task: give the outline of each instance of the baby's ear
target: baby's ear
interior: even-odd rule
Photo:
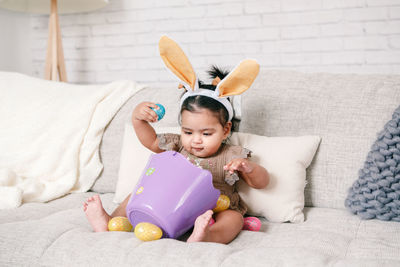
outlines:
[[[232,124],[232,122],[230,121],[226,123],[224,127],[224,139],[226,139],[229,135],[231,130]]]
[[[218,84],[217,89],[219,89],[219,96],[221,97],[225,96],[238,95],[242,93],[248,89],[254,81],[257,76],[259,72],[260,67],[257,61],[252,59],[244,60],[238,65]]]
[[[162,59],[167,67],[169,69],[181,80],[183,84],[189,86],[193,91],[196,87],[196,76],[192,66],[187,57],[183,51],[175,41],[166,36],[161,36],[159,43],[159,49],[160,55]]]

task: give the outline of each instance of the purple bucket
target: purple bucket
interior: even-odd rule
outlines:
[[[151,155],[142,175],[132,194],[126,209],[127,216],[133,227],[142,222],[147,222],[156,225],[162,229],[163,233],[163,237],[172,238],[176,238],[188,231],[194,225],[195,219],[206,211],[214,208],[221,192],[213,187],[212,180],[212,174],[208,171],[195,166],[186,159],[182,154],[172,151],[165,152]]]

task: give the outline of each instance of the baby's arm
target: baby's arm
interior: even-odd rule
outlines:
[[[248,185],[254,188],[259,189],[265,188],[269,183],[269,174],[267,170],[263,167],[247,159],[242,158],[234,159],[224,166],[224,170],[231,172],[238,171],[242,179],[244,179]]]
[[[134,110],[132,114],[132,123],[138,138],[143,145],[155,153],[159,153],[165,151],[158,147],[158,139],[155,131],[149,122],[156,122],[158,115],[150,108],[160,108],[153,103],[149,102],[143,102],[138,104]]]

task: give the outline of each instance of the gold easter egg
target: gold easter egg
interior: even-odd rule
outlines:
[[[216,206],[213,210],[215,213],[220,212],[229,208],[230,204],[230,200],[228,196],[224,195],[221,194],[218,199],[217,202]]]
[[[143,222],[136,225],[134,232],[137,238],[143,241],[151,241],[160,239],[162,236],[162,230],[157,226],[153,224],[145,222]]]
[[[129,232],[131,231],[133,227],[130,223],[127,217],[113,217],[108,223],[108,227],[109,231],[122,231]]]

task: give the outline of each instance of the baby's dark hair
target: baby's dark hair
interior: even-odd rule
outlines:
[[[185,110],[192,112],[195,112],[200,109],[206,109],[212,112],[218,119],[223,128],[229,120],[229,115],[228,111],[223,104],[213,98],[201,95],[197,95],[195,96],[191,96],[185,99],[182,104],[179,116],[181,116],[182,112]],[[222,70],[217,67],[213,65],[209,71],[207,71],[211,79],[219,78],[221,80],[229,74],[229,71]],[[216,86],[212,84],[206,84],[199,80],[198,85],[199,83],[199,88],[215,91]],[[238,123],[236,123],[237,119],[233,118],[232,123],[231,132],[235,131],[233,130],[234,126]]]

